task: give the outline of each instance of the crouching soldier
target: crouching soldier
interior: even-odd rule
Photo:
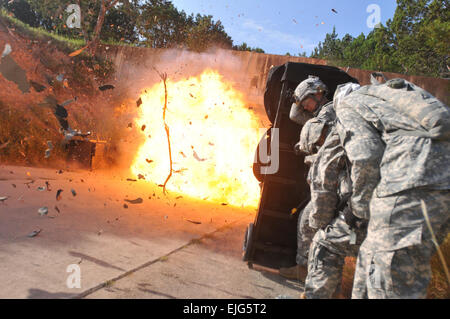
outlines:
[[[291,120],[300,125],[304,125],[309,120],[319,113],[329,102],[326,97],[328,90],[327,86],[317,77],[311,76],[298,85],[293,95],[295,102],[292,107],[290,116]],[[279,272],[281,276],[291,279],[295,279],[304,282],[307,275],[307,268],[310,245],[315,234],[316,230],[309,226],[309,216],[312,209],[311,201],[301,212],[298,219],[297,232],[297,250],[296,261],[297,265],[289,268],[280,268]],[[310,156],[305,157],[305,165],[312,166],[315,160],[317,149],[315,151],[309,153]],[[302,152],[298,143],[295,147],[296,153]],[[306,105],[301,104],[305,101],[309,103]],[[307,180],[310,184],[310,175]]]
[[[335,107],[338,121],[336,127],[351,165],[352,191],[350,202],[354,215],[367,219],[370,217],[367,235],[360,249],[356,267],[352,298],[425,298],[431,275],[430,259],[434,251],[431,228],[440,243],[447,236],[450,228],[450,125],[450,109],[426,91],[402,79],[393,79],[384,84],[366,86],[342,99]]]
[[[367,227],[367,223],[353,215],[352,211],[347,202],[351,195],[351,183],[346,155],[332,122],[325,123],[320,116],[307,122],[302,131],[302,139],[307,143],[300,143],[301,150],[308,154],[313,150],[310,146],[315,145],[320,146],[316,159],[310,170],[311,206],[309,217],[309,226],[317,230],[309,250],[308,271],[305,283],[305,290],[304,297],[308,299],[329,299],[336,295],[340,287],[345,259],[348,256],[357,257],[360,245],[365,237]],[[323,110],[330,112],[328,118],[335,116],[331,105],[329,110]]]
[[[334,104],[353,91],[359,89],[359,85],[350,83],[339,87],[336,91],[333,103],[328,103],[324,96],[328,89],[318,77],[311,77],[299,85],[295,93],[296,101],[291,110],[291,119],[299,124],[304,125],[297,149],[309,155],[316,153],[310,169],[308,181],[311,189],[311,200],[308,215],[302,214],[302,220],[306,219],[309,228],[317,231],[309,248],[308,267],[304,297],[309,298],[332,298],[341,282],[345,256],[357,256],[359,245],[365,237],[366,223],[354,216],[346,201],[351,197],[351,183],[349,174],[348,161],[335,127],[336,119]],[[298,88],[305,88],[301,92]]]

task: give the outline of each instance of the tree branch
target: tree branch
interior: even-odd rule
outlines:
[[[108,10],[112,8],[113,6],[119,2],[119,0],[110,0],[108,5],[108,3],[105,3],[106,10]]]
[[[165,93],[165,101],[163,111],[163,120],[166,133],[167,137],[169,154],[170,164],[170,172],[163,185],[163,193],[166,194],[166,186],[172,175],[174,171],[173,168],[173,164],[171,147],[170,134],[169,127],[166,122],[166,115],[168,98],[167,83],[166,84],[167,78],[167,73],[163,73],[159,72],[155,67],[154,69],[163,81],[164,85]]]

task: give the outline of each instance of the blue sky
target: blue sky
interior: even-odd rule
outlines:
[[[226,31],[232,38],[235,45],[245,42],[252,47],[259,47],[272,54],[284,54],[288,52],[295,55],[304,51],[309,55],[313,49],[319,42],[324,40],[326,33],[331,33],[334,25],[340,38],[348,33],[355,37],[362,33],[367,34],[372,30],[367,25],[367,20],[374,12],[367,12],[368,5],[377,4],[380,9],[381,21],[384,25],[386,21],[394,16],[396,5],[396,0],[324,0],[320,1],[290,0],[172,0],[173,4],[180,10],[184,10],[187,14],[198,13],[212,15],[215,21],[220,20],[224,26]],[[335,9],[338,13],[334,13],[331,9]]]

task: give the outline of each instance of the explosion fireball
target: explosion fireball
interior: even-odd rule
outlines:
[[[170,78],[166,81],[168,94],[166,122],[170,130],[171,149],[173,164],[173,174],[166,186],[167,190],[200,199],[246,207],[257,207],[260,195],[259,183],[253,175],[252,168],[255,150],[263,133],[259,128],[258,117],[246,107],[242,93],[236,90],[217,71],[206,70],[199,76],[176,82],[172,82]],[[146,181],[154,182],[159,185],[163,184],[170,172],[170,161],[167,138],[163,118],[164,96],[164,85],[162,82],[146,90],[141,96],[140,114],[135,122],[145,136],[145,142],[140,148],[131,168],[132,174],[144,176]]]

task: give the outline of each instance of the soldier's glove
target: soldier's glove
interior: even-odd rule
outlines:
[[[287,101],[289,101],[289,104],[293,104],[295,101],[294,95],[295,91],[292,89],[287,89],[285,94],[286,100]]]
[[[347,205],[346,205],[343,211],[344,218],[346,223],[348,224],[351,229],[361,229],[366,227],[367,225],[367,221],[363,219],[359,218],[353,214],[351,208]]]

